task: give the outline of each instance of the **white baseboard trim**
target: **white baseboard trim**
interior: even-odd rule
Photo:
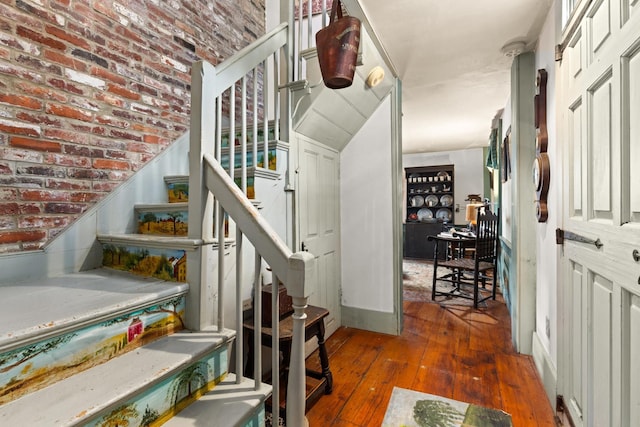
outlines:
[[[398,322],[398,317],[396,313],[382,312],[353,307],[341,306],[341,321],[342,326],[350,327],[370,331],[394,335],[399,335],[401,331]]]
[[[540,339],[536,331],[534,331],[532,335],[532,356],[538,372],[542,380],[545,392],[555,411],[557,392],[557,369],[555,364],[552,360],[551,356]]]

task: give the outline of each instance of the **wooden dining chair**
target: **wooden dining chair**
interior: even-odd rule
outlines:
[[[468,244],[474,243],[474,258],[462,257],[440,260],[437,253],[440,241],[452,239],[432,235],[428,239],[436,242],[435,249],[432,291],[432,301],[438,296],[456,297],[474,300],[474,308],[478,308],[478,304],[491,298],[495,300],[497,287],[497,264],[499,241],[498,227],[499,223],[499,211],[495,214],[486,206],[478,210],[475,237],[453,233],[453,236]],[[486,289],[488,280],[492,280],[491,290]],[[472,294],[464,288],[473,288]],[[440,290],[436,287],[440,285]]]

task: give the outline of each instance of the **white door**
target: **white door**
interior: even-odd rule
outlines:
[[[308,251],[316,257],[317,273],[317,287],[314,294],[310,297],[310,304],[327,308],[331,314],[325,320],[326,336],[331,335],[340,325],[340,288],[339,189],[339,153],[331,148],[303,137],[299,137],[298,152],[299,163],[298,172],[297,205],[299,232],[300,249]]]
[[[582,0],[587,9],[575,32],[566,37],[567,45],[558,68],[558,144],[564,144],[564,206],[563,229],[578,238],[601,241],[601,248],[587,241],[564,240],[559,308],[561,320],[558,393],[563,396],[568,411],[576,426],[637,426],[640,419],[640,265],[633,252],[640,249],[640,0]]]

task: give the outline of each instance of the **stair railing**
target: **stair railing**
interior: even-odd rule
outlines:
[[[307,252],[293,253],[247,197],[247,141],[252,140],[253,167],[257,167],[258,145],[262,144],[265,167],[268,163],[269,118],[273,118],[276,136],[279,129],[286,129],[288,136],[289,117],[280,117],[279,92],[288,82],[280,83],[280,76],[289,76],[288,70],[280,74],[280,58],[287,58],[288,31],[289,25],[285,22],[232,57],[215,67],[203,60],[192,65],[189,201],[189,237],[198,239],[218,247],[217,288],[212,292],[210,283],[214,283],[209,250],[205,246],[189,261],[188,280],[191,285],[187,311],[188,321],[191,325],[202,329],[214,324],[221,331],[225,326],[225,272],[226,218],[235,222],[236,254],[236,307],[235,367],[237,382],[241,381],[244,362],[243,338],[242,263],[243,239],[248,239],[255,249],[254,288],[254,340],[255,356],[254,367],[255,389],[259,388],[262,380],[261,339],[262,320],[261,285],[261,267],[263,260],[272,268],[274,290],[282,281],[293,301],[293,336],[287,388],[287,425],[305,426],[305,366],[304,361],[305,325],[307,300],[313,287],[314,257]],[[272,359],[272,378],[280,378],[278,328],[273,328]],[[240,121],[239,147],[241,152],[239,186],[235,180],[236,120]],[[223,126],[229,130],[228,145],[229,166],[227,171],[221,165],[223,141]],[[274,419],[279,413],[279,381],[272,381],[272,404]],[[272,325],[279,323],[278,292],[272,292]],[[262,141],[258,141],[258,121],[264,125]],[[217,296],[217,308],[208,306]],[[217,311],[216,321],[209,313]],[[239,113],[235,110],[238,99],[240,104]],[[252,128],[252,138],[248,137]]]

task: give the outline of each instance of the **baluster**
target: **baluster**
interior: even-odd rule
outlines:
[[[326,27],[327,25],[327,4],[326,0],[322,0],[322,28]]]
[[[242,329],[243,320],[242,280],[243,262],[242,256],[243,234],[239,227],[236,224],[236,262],[235,277],[236,281],[235,285],[236,289],[236,331],[235,348],[236,346],[235,359],[236,383],[240,384],[243,378],[242,371],[244,355],[243,342],[243,327]]]
[[[303,28],[303,4],[301,0],[298,5],[298,35],[297,50],[295,54],[297,58],[297,73],[296,80],[301,79],[302,75],[301,76],[302,70],[302,63],[303,59],[300,53],[303,49],[303,43],[302,39],[303,31],[302,26]]]
[[[279,295],[278,288],[280,283],[278,278],[275,273],[272,273],[272,296],[271,307],[272,317],[271,321],[272,327],[272,410],[273,419],[277,422],[279,414],[280,404],[279,400],[280,396],[280,364],[279,360],[280,356],[279,327]]]
[[[240,149],[241,151],[241,168],[240,187],[245,195],[247,194],[247,118],[247,88],[246,75],[242,77],[241,86],[241,145]]]
[[[274,82],[274,123],[274,138],[277,142],[280,138],[280,113],[281,113],[279,81],[280,75],[280,56],[275,52],[273,56],[274,70],[273,76]]]
[[[252,146],[252,154],[254,171],[258,165],[258,103],[258,71],[259,67],[256,66],[253,71],[253,110],[252,108],[253,116],[253,120],[252,127],[253,131]],[[262,62],[264,65],[264,61]],[[255,179],[254,184],[255,186]]]
[[[268,169],[268,155],[269,135],[268,137],[269,129],[269,89],[269,73],[268,71],[269,65],[267,60],[264,61],[263,78],[263,144],[262,149],[264,156],[263,164],[263,168]],[[277,86],[274,86],[274,94],[277,90]]]
[[[215,127],[215,134],[214,155],[216,159],[220,162],[221,161],[222,141],[222,114],[223,96],[221,95],[216,98],[216,104]],[[216,197],[214,200],[213,213],[219,212],[220,204]],[[218,237],[217,232],[217,228],[215,224],[213,226],[214,239]]]
[[[309,48],[312,44],[313,33],[312,16],[312,0],[308,0],[307,5],[307,25],[308,29],[307,36],[307,44],[306,48]]]
[[[254,316],[254,341],[253,345],[254,351],[254,386],[255,390],[259,390],[262,382],[262,344],[261,340],[262,320],[262,292],[261,269],[261,256],[256,249],[255,254],[254,279],[254,304],[253,308]]]
[[[236,117],[235,94],[236,83],[234,82],[230,89],[229,110],[230,108],[229,117],[229,174],[232,180],[234,180],[235,164],[235,131],[236,123],[235,121]]]
[[[222,332],[224,328],[224,256],[225,244],[224,221],[225,211],[221,204],[219,204],[219,208],[217,213],[218,217],[218,232],[217,230],[218,238],[218,302],[217,306],[218,312],[218,331]]]

